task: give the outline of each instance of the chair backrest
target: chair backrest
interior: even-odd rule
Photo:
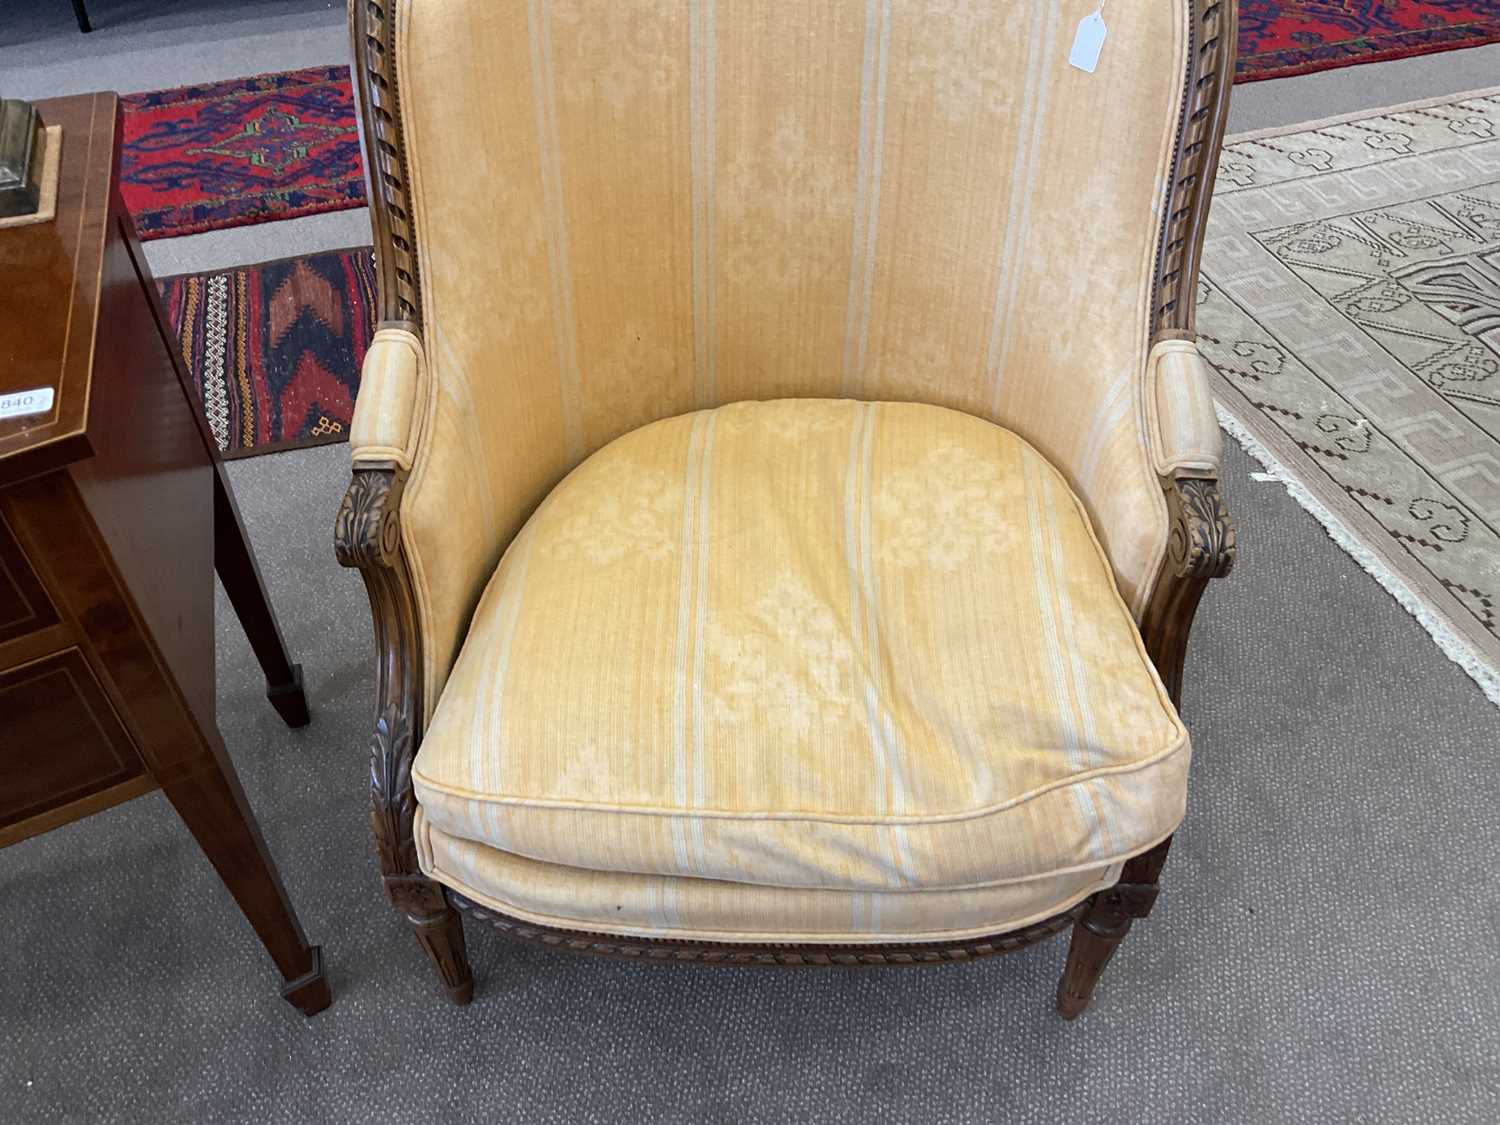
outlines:
[[[1183,200],[1181,156],[1195,103],[1196,56],[1210,49],[1231,0],[1111,0],[1102,7],[1107,36],[1092,74],[1069,63],[1076,29],[1101,0],[353,0],[373,123],[384,315],[420,323],[428,372],[455,415],[472,414],[509,435],[488,452],[488,472],[516,511],[494,530],[503,539],[571,466],[613,437],[654,419],[746,397],[831,396],[926,401],[970,412],[1015,429],[1058,465],[1090,506],[1127,598],[1138,611],[1160,559],[1165,507],[1145,451],[1142,379],[1152,332],[1185,319],[1182,238],[1169,212]],[[1121,496],[1121,518],[1100,511],[1100,496]]]

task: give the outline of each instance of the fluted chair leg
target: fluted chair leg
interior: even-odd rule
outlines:
[[[450,1001],[457,1005],[466,1005],[473,999],[474,983],[472,973],[467,957],[462,917],[450,906],[445,906],[441,913],[425,917],[408,914],[408,919],[419,942],[433,964]]]
[[[1158,893],[1158,878],[1170,844],[1170,838],[1152,850],[1127,862],[1117,884],[1095,896],[1088,909],[1074,924],[1066,964],[1057,989],[1057,1010],[1064,1019],[1074,1019],[1088,1007],[1099,978],[1135,920],[1149,914]]]
[[[419,942],[435,969],[450,1001],[457,1005],[465,1005],[472,1000],[474,988],[473,976],[467,956],[462,918],[449,903],[442,886],[422,875],[387,875],[383,879],[388,898],[405,916]]]

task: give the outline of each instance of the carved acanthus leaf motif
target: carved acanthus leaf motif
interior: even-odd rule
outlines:
[[[395,469],[356,469],[337,514],[335,528],[335,549],[339,563],[349,567],[383,567],[393,565],[398,555],[400,539],[397,513],[400,479]]]
[[[405,473],[395,463],[357,464],[337,516],[335,530],[336,554],[342,565],[360,568],[370,597],[377,647],[377,718],[370,744],[371,822],[389,895],[409,915],[426,915],[443,910],[441,902],[431,903],[432,885],[419,873],[413,832],[416,803],[411,771],[417,744],[420,707],[420,651],[413,593],[401,550],[398,512]]]
[[[1176,478],[1168,490],[1171,524],[1169,544],[1169,556],[1175,573],[1185,577],[1210,578],[1226,576],[1233,567],[1236,547],[1234,527],[1215,480],[1204,478]]]
[[[414,755],[412,729],[409,718],[400,712],[395,704],[390,704],[379,715],[370,745],[370,788],[372,827],[376,837],[382,871],[388,875],[411,874],[418,871],[413,830],[416,803],[411,772]]]

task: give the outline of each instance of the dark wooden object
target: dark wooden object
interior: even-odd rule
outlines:
[[[83,33],[90,33],[93,29],[85,5],[85,0],[72,0],[72,5],[79,30]]]
[[[1071,1019],[1087,1008],[1100,974],[1133,922],[1150,912],[1171,838],[1126,863],[1119,883],[1067,911],[1020,930],[968,941],[886,945],[756,945],[631,938],[566,930],[529,923],[483,907],[426,877],[418,866],[412,828],[416,806],[410,768],[422,735],[422,649],[413,583],[401,543],[399,508],[407,473],[395,461],[357,464],[337,519],[335,541],[340,563],[360,569],[370,595],[377,647],[377,723],[371,746],[371,816],[386,894],[413,927],[453,1002],[468,1003],[474,989],[459,911],[490,924],[509,937],[561,949],[643,961],[778,965],[878,965],[954,963],[1022,948],[1072,926],[1070,949],[1056,999],[1060,1014]],[[1188,66],[1153,277],[1150,339],[1194,338],[1195,286],[1234,66],[1237,0],[1190,0]],[[371,200],[382,325],[423,334],[416,233],[407,204],[408,173],[395,66],[395,29],[385,0],[353,0],[350,7],[356,78],[371,168]],[[1235,549],[1233,529],[1212,475],[1183,472],[1161,480],[1171,520],[1167,558],[1140,623],[1144,643],[1175,703],[1179,702],[1187,638],[1207,580],[1230,573]]]
[[[0,99],[0,218],[28,214],[38,210],[41,193],[41,175],[44,152],[43,123],[32,104],[16,99]]]
[[[309,1016],[332,1000],[319,949],[307,943],[216,728],[212,574],[217,570],[268,677],[268,695],[291,726],[308,721],[298,667],[289,661],[206,423],[165,323],[155,287],[116,187],[120,112],[114,94],[95,94],[40,103],[45,119],[64,128],[56,221],[0,230],[0,395],[45,388],[55,395],[46,411],[0,420],[0,846],[5,846],[159,787],[177,810],[239,904],[286,982],[282,995]]]

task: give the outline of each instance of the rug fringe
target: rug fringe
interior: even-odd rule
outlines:
[[[1284,486],[1291,498],[1318,521],[1333,541],[1386,590],[1425,630],[1445,655],[1467,673],[1494,705],[1500,706],[1500,673],[1478,654],[1425,603],[1396,572],[1387,566],[1351,532],[1333,511],[1326,506],[1255,437],[1246,426],[1217,401],[1215,407],[1221,427],[1271,476]]]

